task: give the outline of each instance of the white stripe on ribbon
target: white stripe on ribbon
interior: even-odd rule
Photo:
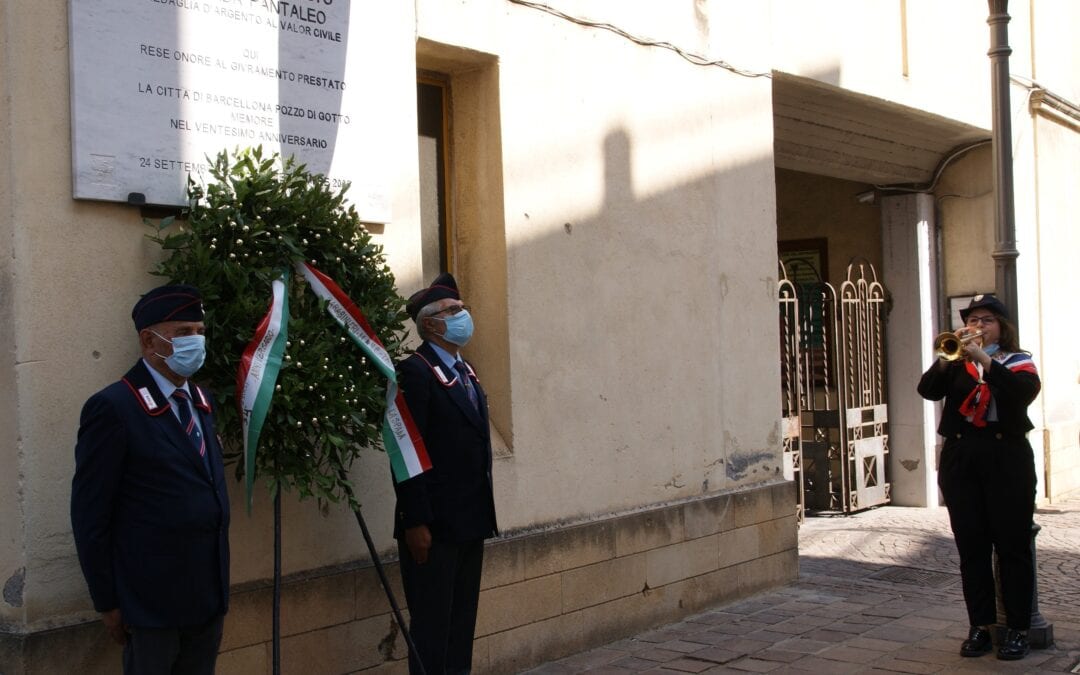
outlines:
[[[396,380],[396,373],[392,359],[363,317],[360,311],[335,283],[308,263],[297,263],[297,269],[309,283],[314,293],[320,298],[328,302],[327,310],[331,315],[361,347],[369,357],[373,359],[377,368],[387,377]]]
[[[287,291],[286,286],[288,274],[287,269],[279,279],[272,282],[272,297],[270,309],[260,323],[253,338],[242,355],[238,379],[238,403],[243,431],[245,478],[248,510],[251,506],[255,468],[255,454],[259,437],[273,397],[274,389],[281,366],[287,335],[288,314]]]

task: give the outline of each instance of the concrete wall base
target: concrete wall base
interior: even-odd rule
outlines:
[[[516,672],[796,580],[798,569],[794,484],[787,482],[673,504],[598,521],[547,531],[514,533],[487,545],[474,654],[475,673]],[[406,649],[372,567],[357,565],[288,578],[282,597],[282,672],[312,675],[352,672],[407,673]],[[120,650],[108,641],[99,622],[23,635],[0,634],[0,672],[11,675],[59,672],[118,673]],[[234,588],[217,671],[220,675],[269,673],[271,664],[271,590],[265,582]],[[386,567],[398,598],[404,602],[396,563]]]
[[[4,675],[39,675],[49,673],[117,673],[121,671],[120,648],[107,637],[102,623],[94,622],[20,634],[0,631],[0,672]]]

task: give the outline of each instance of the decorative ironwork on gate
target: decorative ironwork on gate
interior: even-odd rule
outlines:
[[[786,278],[786,270],[781,262],[778,293],[780,309],[781,398],[782,402],[783,460],[784,477],[795,482],[797,490],[796,517],[801,523],[805,516],[804,508],[805,502],[804,487],[802,475],[801,406],[802,379],[799,339],[799,301],[796,285]]]
[[[797,282],[789,278],[789,270],[781,263],[778,290],[780,317],[782,418],[785,475],[798,484],[797,514],[801,520],[806,511],[849,513],[890,502],[890,486],[886,474],[888,448],[887,409],[884,363],[884,290],[872,265],[865,261],[849,264],[846,278],[838,291],[830,284],[821,280]],[[805,273],[792,276],[806,279]]]

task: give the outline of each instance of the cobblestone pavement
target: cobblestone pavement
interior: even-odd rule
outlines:
[[[1080,494],[1071,498],[1037,510],[1036,521],[1042,528],[1037,539],[1039,609],[1053,628],[1055,644],[1016,662],[999,661],[991,654],[978,658],[960,658],[959,647],[968,629],[959,580],[958,561],[945,510],[886,506],[847,517],[809,518],[799,531],[800,579],[786,587],[712,610],[642,634],[531,669],[532,675],[629,673],[840,673],[1080,673]]]

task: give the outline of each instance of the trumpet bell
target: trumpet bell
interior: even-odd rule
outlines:
[[[940,359],[947,361],[954,361],[960,358],[962,346],[960,339],[954,333],[948,332],[943,332],[936,337],[933,343],[934,354]]]
[[[933,342],[934,353],[939,359],[947,361],[954,361],[960,359],[963,355],[963,345],[970,341],[983,335],[983,331],[978,331],[967,334],[961,337],[952,332],[947,331],[941,333],[936,336]]]

